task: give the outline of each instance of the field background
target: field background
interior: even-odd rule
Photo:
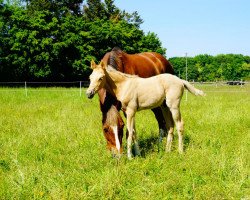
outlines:
[[[185,124],[185,154],[179,155],[177,151],[177,135],[176,135],[172,153],[166,153],[161,148],[158,152],[158,127],[151,111],[142,111],[136,114],[136,124],[142,156],[129,161],[125,155],[119,160],[112,158],[110,154],[106,149],[106,142],[101,130],[101,115],[97,96],[92,100],[88,100],[84,94],[80,97],[78,88],[48,88],[29,89],[27,98],[23,89],[0,88],[0,199],[250,199],[250,162],[250,86],[238,86],[199,86],[207,93],[207,97],[195,97],[189,94],[187,102],[183,97],[181,108]]]

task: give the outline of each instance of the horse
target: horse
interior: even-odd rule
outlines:
[[[90,65],[93,70],[90,76],[90,84],[86,92],[87,98],[92,98],[101,88],[105,88],[108,92],[117,98],[121,102],[122,110],[126,113],[127,119],[128,138],[127,139],[127,155],[130,160],[132,157],[131,145],[133,139],[135,146],[135,154],[140,156],[140,152],[135,129],[135,113],[140,110],[151,109],[160,106],[164,114],[165,120],[168,125],[168,132],[166,148],[167,151],[171,151],[171,147],[173,138],[174,124],[176,125],[179,143],[179,152],[183,154],[183,140],[184,126],[180,111],[180,103],[185,88],[191,93],[197,96],[204,96],[205,94],[202,90],[197,89],[188,82],[177,77],[171,74],[162,74],[147,78],[143,78],[133,75],[129,75],[118,71],[111,67],[107,66],[102,62],[97,66],[93,60]],[[162,106],[162,105],[165,100],[166,107]],[[169,115],[166,113],[172,113]]]
[[[106,65],[110,65],[119,71],[129,74],[135,74],[141,77],[147,78],[161,73],[169,73],[173,74],[174,72],[173,68],[169,62],[161,55],[157,53],[153,52],[147,52],[135,54],[128,54],[124,52],[119,48],[115,46],[112,51],[105,54],[102,60]],[[107,142],[107,147],[112,153],[114,155],[122,152],[122,143],[124,122],[119,112],[121,108],[120,102],[113,96],[103,88],[98,91],[100,104],[100,108],[102,113],[102,126],[103,132]],[[157,120],[159,129],[160,136],[159,141],[162,141],[163,136],[166,135],[167,130],[165,120],[162,113],[160,107],[152,109]]]

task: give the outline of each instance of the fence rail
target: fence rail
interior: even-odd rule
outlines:
[[[0,82],[0,87],[5,87],[3,86],[10,87],[15,85],[19,86],[18,85],[22,86],[26,84],[30,86],[31,87],[35,87],[37,84],[38,86],[55,85],[61,86],[68,85],[81,85],[84,87],[88,87],[89,83],[89,81],[80,81],[56,82],[39,82],[27,81],[24,81],[20,82]],[[236,81],[217,81],[203,82],[199,82],[190,80],[188,81],[194,84],[198,84],[213,85],[217,85],[215,84],[222,85],[241,85],[250,84],[250,81],[244,81],[240,80]]]
[[[89,81],[80,81],[62,82],[30,82],[24,81],[26,82],[0,82],[0,87],[5,88],[5,89],[0,90],[1,91],[14,91],[13,87],[14,88],[24,88],[25,94],[25,96],[28,96],[28,90],[32,90],[32,88],[46,88],[46,90],[48,90],[52,91],[52,90],[48,89],[49,88],[56,87],[77,88],[78,88],[80,96],[82,96],[82,88],[88,87],[89,85]],[[58,90],[53,89],[54,92],[55,91],[62,91],[62,89],[56,89]],[[10,87],[12,89],[9,89]],[[6,89],[7,87],[8,89]]]
[[[64,91],[66,87],[67,88],[75,88],[74,91],[79,91],[79,95],[82,96],[82,93],[83,89],[89,86],[89,81],[72,81],[70,82],[0,82],[0,92],[7,91],[18,91],[14,89],[17,88],[19,92],[22,87],[24,90],[25,96],[28,96],[28,91],[39,91],[35,89],[38,88],[46,88],[46,91],[50,91],[54,92],[59,91]],[[249,85],[250,85],[250,82],[246,81],[223,81],[203,82],[198,82],[192,81],[188,81],[194,85],[201,87],[206,86],[216,87],[215,88],[226,86],[230,87],[235,88],[234,86],[237,86],[243,88]],[[237,90],[233,90],[229,92],[245,92],[243,91]],[[222,92],[221,90],[219,91],[206,91],[209,92]]]
[[[26,81],[22,82],[0,82],[0,86],[3,87],[23,87],[25,84],[30,87],[58,87],[69,87],[69,86],[73,87],[77,87],[81,86],[84,87],[88,87],[89,83],[89,81],[80,81],[62,82],[31,82]]]

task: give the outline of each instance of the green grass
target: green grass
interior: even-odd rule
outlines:
[[[206,98],[196,97],[188,94],[188,101],[183,97],[181,108],[185,124],[185,151],[184,155],[179,155],[177,149],[177,135],[175,139],[172,153],[166,153],[162,150],[158,151],[157,139],[158,135],[158,127],[151,111],[142,111],[136,114],[136,123],[139,141],[143,156],[128,160],[125,155],[120,160],[114,159],[106,149],[106,142],[101,130],[101,115],[97,96],[92,100],[88,100],[84,95],[80,98],[78,89],[53,88],[29,89],[27,98],[23,89],[16,89],[4,88],[0,89],[0,199],[250,199],[250,182],[249,178],[250,166],[250,86],[245,86],[241,88],[237,86],[225,87],[219,87],[201,86],[207,93]]]

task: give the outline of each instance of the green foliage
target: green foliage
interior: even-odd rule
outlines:
[[[88,0],[82,12],[81,9],[81,0],[70,1],[66,0],[62,1],[42,0],[26,0],[26,7],[21,4],[11,3],[5,4],[1,0],[0,15],[0,40],[1,44],[0,55],[1,62],[0,69],[0,77],[1,81],[47,80],[56,81],[82,80],[87,79],[89,71],[89,63],[91,59],[99,60],[109,51],[114,47],[118,46],[126,51],[130,53],[139,52],[144,50],[157,51],[165,54],[165,49],[162,48],[159,40],[155,34],[146,35],[138,28],[142,21],[137,13],[128,14],[124,11],[120,11],[114,4],[114,0],[106,0],[103,2],[99,0]]]
[[[229,80],[250,80],[250,56],[246,56],[234,54],[229,54],[225,55],[221,54],[216,56],[204,55],[200,55],[193,57],[187,57],[188,67],[188,80],[202,81]],[[186,57],[175,57],[168,60],[173,64],[176,74],[185,79],[186,73]]]
[[[161,47],[161,45],[162,45],[160,41],[155,33],[149,32],[147,35],[143,35],[141,42],[139,44],[139,50],[140,52],[144,52],[151,51],[153,48],[154,50],[154,51],[163,55],[165,55],[166,49]]]
[[[151,32],[146,34],[139,28],[143,21],[137,12],[129,13],[116,7],[113,0],[88,0],[84,2],[80,0],[69,1],[69,0],[58,1],[50,0],[18,0],[6,1],[0,0],[0,81],[59,81],[84,80],[88,78],[89,70],[89,63],[92,58],[98,61],[109,51],[116,46],[120,47],[128,53],[135,53],[147,51],[155,51],[164,55],[166,51],[156,34]],[[250,56],[230,55],[219,55],[214,57],[207,55],[200,55],[193,58],[188,58],[188,79],[200,81],[245,79],[250,79],[249,74]],[[170,58],[177,75],[180,73],[183,79],[185,76],[185,58]]]
[[[84,97],[79,97],[79,89],[51,88],[28,89],[28,97],[25,97],[24,89],[12,89],[8,88],[0,89],[0,184],[0,199],[143,199],[250,199],[249,160],[250,154],[249,147],[250,143],[249,126],[250,122],[249,85],[241,87],[222,86],[217,88],[200,86],[208,95],[204,98],[199,98],[188,94],[188,101],[182,101],[181,108],[185,126],[184,137],[185,151],[183,155],[178,154],[178,138],[176,132],[172,153],[158,152],[158,132],[157,123],[151,111],[140,111],[136,116],[136,127],[139,143],[143,156],[135,158],[131,161],[126,158],[126,148],[121,160],[114,159],[106,149],[106,143],[101,128],[101,115],[98,104],[98,96],[91,101]],[[164,146],[167,141],[164,137]],[[126,147],[125,136],[123,140]]]
[[[74,15],[78,15],[82,12],[80,11],[81,3],[84,1],[82,0],[62,0],[58,1],[50,0],[24,0],[27,4],[27,9],[30,13],[31,14],[36,11],[42,11],[46,10],[49,11],[55,15],[60,16],[64,14],[69,12]]]

